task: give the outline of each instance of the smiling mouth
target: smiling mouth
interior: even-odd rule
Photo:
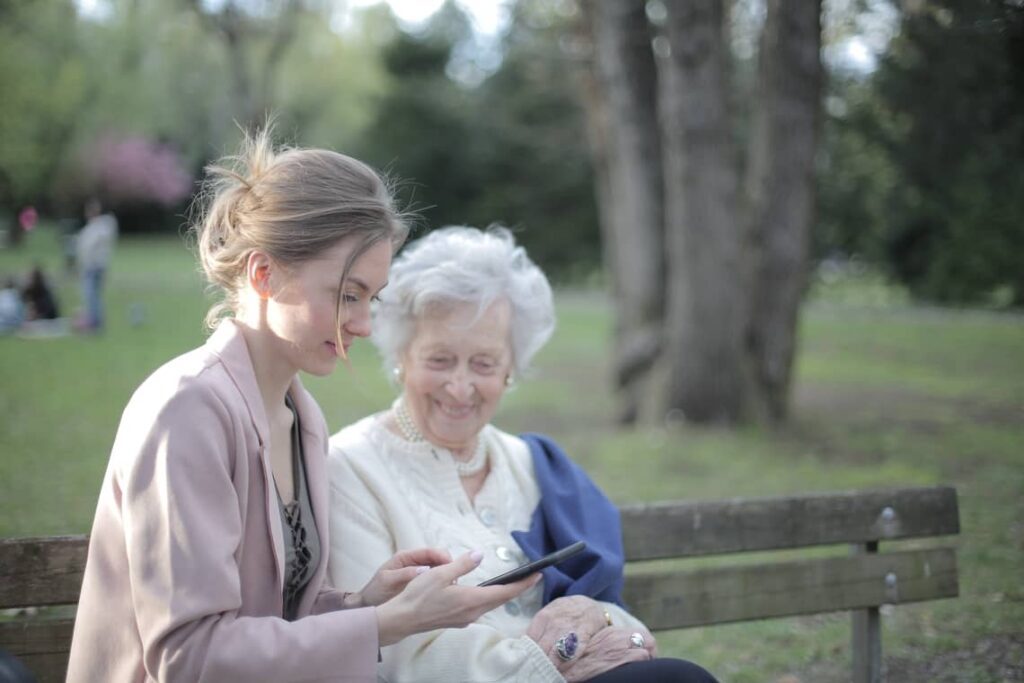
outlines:
[[[446,416],[455,419],[461,419],[467,417],[472,414],[474,410],[474,406],[458,407],[451,407],[439,402],[435,402],[441,412]]]

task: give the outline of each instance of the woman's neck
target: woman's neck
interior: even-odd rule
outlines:
[[[237,319],[236,322],[246,342],[253,366],[256,379],[268,418],[272,421],[277,411],[284,408],[285,395],[297,373],[295,369],[283,361],[275,347],[275,339],[264,329],[256,327],[241,319]]]

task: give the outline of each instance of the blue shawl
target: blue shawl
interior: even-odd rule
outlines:
[[[538,434],[525,434],[520,437],[530,446],[536,480],[541,494],[540,501],[532,516],[529,530],[513,531],[512,535],[526,555],[532,561],[579,540],[588,543],[584,551],[557,565],[544,569],[544,605],[561,596],[582,595],[598,600],[621,604],[624,559],[619,512],[579,466],[572,462],[552,439]]]

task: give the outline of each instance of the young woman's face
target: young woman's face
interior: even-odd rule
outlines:
[[[507,300],[495,301],[476,321],[476,306],[457,304],[433,314],[428,313],[417,322],[413,336],[402,359],[404,397],[412,417],[423,436],[432,443],[457,452],[472,448],[478,433],[491,420],[499,405],[513,363],[510,343],[511,307]]]
[[[338,308],[340,279],[348,259],[359,244],[355,239],[345,239],[323,253],[321,257],[304,263],[286,273],[278,273],[267,308],[267,325],[281,344],[281,350],[294,369],[320,376],[331,374],[343,350],[338,348],[338,327],[340,322],[341,340],[345,354],[356,337],[368,337],[371,331],[370,318],[370,304],[386,283],[392,257],[392,243],[386,240],[376,243],[356,260],[349,271],[341,293],[342,307]]]

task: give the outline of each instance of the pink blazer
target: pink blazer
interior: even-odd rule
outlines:
[[[343,594],[324,586],[329,549],[328,483],[325,470],[327,428],[319,407],[296,378],[290,390],[301,421],[310,497],[323,553],[300,606],[300,620],[283,621],[283,536],[268,455],[269,427],[244,337],[232,321],[223,322],[205,345],[167,363],[140,385],[123,413],[100,495],[92,532],[70,655],[68,682],[212,681],[219,683],[265,681],[376,681],[378,626],[373,608],[340,611]]]

